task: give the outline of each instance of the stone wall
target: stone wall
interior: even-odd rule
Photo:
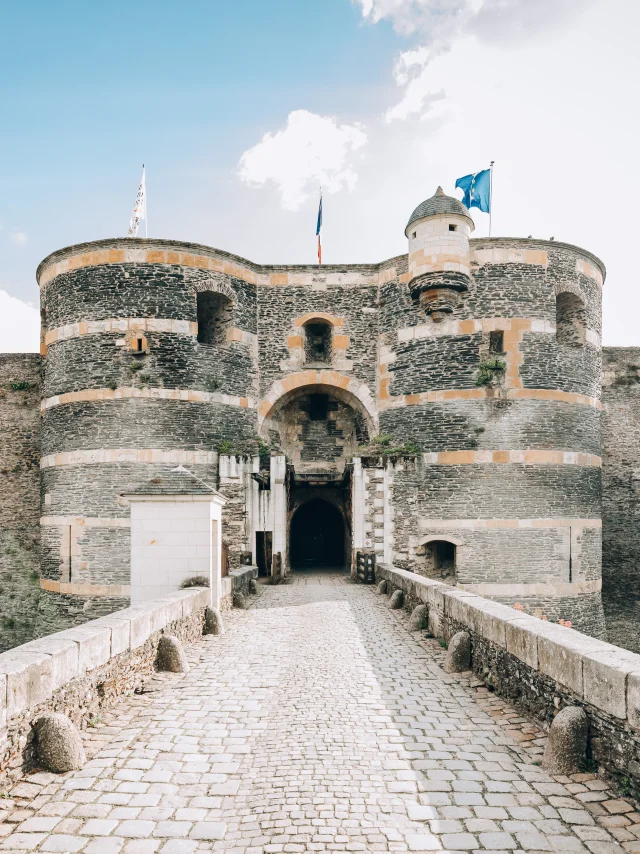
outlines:
[[[45,712],[62,712],[84,729],[103,706],[111,704],[119,695],[141,689],[153,672],[158,642],[162,632],[174,634],[187,643],[202,637],[204,609],[209,600],[209,591],[203,588],[176,593],[90,622],[80,627],[59,632],[44,639],[28,643],[0,655],[0,774],[15,778],[33,764],[32,735],[34,722]]]
[[[376,579],[388,581],[388,595],[399,589],[405,593],[405,610],[410,611],[418,604],[427,604],[429,631],[448,642],[455,633],[462,630],[470,633],[472,646],[472,668],[490,689],[505,697],[544,724],[549,724],[562,708],[570,705],[584,707],[590,723],[588,758],[602,770],[626,784],[636,797],[640,796],[640,656],[562,626],[541,620],[500,604],[394,567],[379,564],[376,569]]]
[[[603,595],[610,641],[640,653],[640,348],[603,348],[603,399],[605,406],[603,421]]]
[[[37,636],[53,632],[66,625],[62,616],[40,587],[39,554],[40,480],[40,414],[41,356],[34,354],[8,354],[0,356],[0,485],[0,652]]]
[[[256,397],[258,390],[256,285],[229,263],[226,270],[212,268],[213,249],[196,265],[193,245],[159,241],[129,243],[119,240],[100,242],[108,250],[81,255],[83,246],[51,255],[39,269],[46,349],[43,397],[42,461],[43,573],[51,584],[73,595],[102,598],[105,610],[114,596],[128,596],[130,543],[129,510],[120,497],[180,463],[214,487],[218,480],[218,450],[252,440],[257,434]],[[217,334],[209,335],[206,330],[217,323]],[[219,304],[224,303],[224,318],[218,317]]]
[[[175,635],[186,645],[202,638],[205,607],[210,603],[209,589],[195,588],[175,592],[112,614],[22,645],[0,655],[0,783],[17,778],[34,764],[33,727],[37,719],[46,712],[62,712],[83,730],[99,714],[101,709],[110,705],[121,695],[143,690],[145,684],[153,676],[159,638],[164,633]],[[223,579],[221,609],[230,610],[234,591],[248,594],[249,580],[257,574],[256,568],[248,567]]]
[[[571,620],[586,632],[603,637],[605,631],[600,596],[601,524],[601,456],[600,352],[602,267],[587,253],[570,245],[539,241],[471,240],[469,288],[456,296],[445,319],[429,317],[410,295],[403,274],[381,284],[379,430],[424,452],[415,461],[405,460],[392,473],[393,563],[411,571],[427,572],[428,541],[439,538],[456,547],[455,574],[459,585],[499,600],[524,603],[529,610]],[[584,324],[582,341],[557,335],[557,304],[564,305],[563,299],[583,306],[568,319]],[[502,352],[492,351],[498,332]]]

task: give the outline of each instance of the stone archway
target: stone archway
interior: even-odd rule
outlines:
[[[358,396],[348,387],[351,381],[339,375],[335,375],[346,382],[337,382],[334,372],[311,370],[295,376],[297,380],[304,378],[306,382],[289,382],[291,375],[281,382],[281,393],[262,407],[261,435],[272,445],[281,449],[298,472],[342,472],[348,461],[357,455],[358,447],[367,444],[376,431],[375,415],[368,403],[366,387]]]
[[[374,399],[367,385],[363,382],[331,370],[317,370],[311,369],[290,374],[274,383],[260,403],[258,409],[259,430],[263,431],[265,425],[282,406],[303,388],[320,391],[328,391],[343,400],[361,413],[366,420],[370,430],[374,435],[377,430],[378,418]]]

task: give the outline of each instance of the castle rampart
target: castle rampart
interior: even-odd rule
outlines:
[[[285,567],[314,560],[328,540],[344,542],[344,549],[327,556],[351,564],[355,551],[369,551],[380,560],[555,619],[564,618],[592,634],[604,636],[601,590],[602,513],[601,291],[606,270],[592,253],[561,242],[511,238],[472,239],[473,222],[462,204],[440,192],[417,207],[407,225],[408,254],[369,265],[260,265],[209,247],[175,241],[120,238],[73,246],[51,254],[38,268],[43,320],[40,452],[42,588],[105,612],[127,604],[130,591],[130,511],[126,496],[180,464],[226,496],[222,526],[232,568],[250,559],[268,573],[275,553]]]

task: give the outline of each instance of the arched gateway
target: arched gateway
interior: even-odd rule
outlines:
[[[335,504],[316,498],[305,503],[293,513],[290,525],[290,563],[293,570],[329,568],[337,568],[344,569],[346,561],[345,548],[346,533],[343,515]]]
[[[263,408],[262,436],[271,446],[280,448],[287,460],[287,549],[291,568],[295,570],[330,567],[348,569],[351,561],[351,489],[352,461],[360,446],[367,444],[375,430],[375,423],[369,405],[369,395],[365,385],[351,381],[332,371],[310,371],[304,373],[310,382],[291,382],[279,390],[279,396]]]

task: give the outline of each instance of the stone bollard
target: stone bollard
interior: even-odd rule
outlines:
[[[157,665],[159,671],[178,673],[187,673],[190,668],[183,647],[179,640],[175,636],[167,635],[163,635],[159,641],[157,655]]]
[[[404,594],[402,590],[396,590],[392,595],[390,600],[389,607],[394,610],[403,608],[404,602]]]
[[[570,706],[564,708],[554,719],[550,728],[542,762],[542,766],[552,775],[571,775],[579,772],[584,765],[586,759],[589,723],[587,715],[581,707]]]
[[[240,609],[247,609],[247,603],[244,595],[239,591],[233,593],[232,599],[233,607]]]
[[[455,634],[451,639],[449,643],[443,669],[448,673],[456,673],[469,670],[471,665],[471,639],[469,633],[461,631]]]
[[[221,614],[219,610],[210,607],[206,607],[204,617],[204,626],[203,635],[221,635],[225,633],[224,623]]]
[[[257,583],[255,579],[256,578],[251,578],[248,585],[249,593],[253,595],[257,594]]]
[[[35,725],[36,737],[36,750],[39,763],[52,772],[65,772],[82,769],[86,761],[86,757],[80,733],[72,721],[63,714],[53,713],[44,715],[38,719]]]
[[[409,623],[409,631],[418,631],[426,628],[428,620],[428,609],[426,605],[422,604],[415,607],[412,612]]]
[[[377,593],[381,595],[387,593],[387,581],[383,579],[378,584],[376,589]]]

